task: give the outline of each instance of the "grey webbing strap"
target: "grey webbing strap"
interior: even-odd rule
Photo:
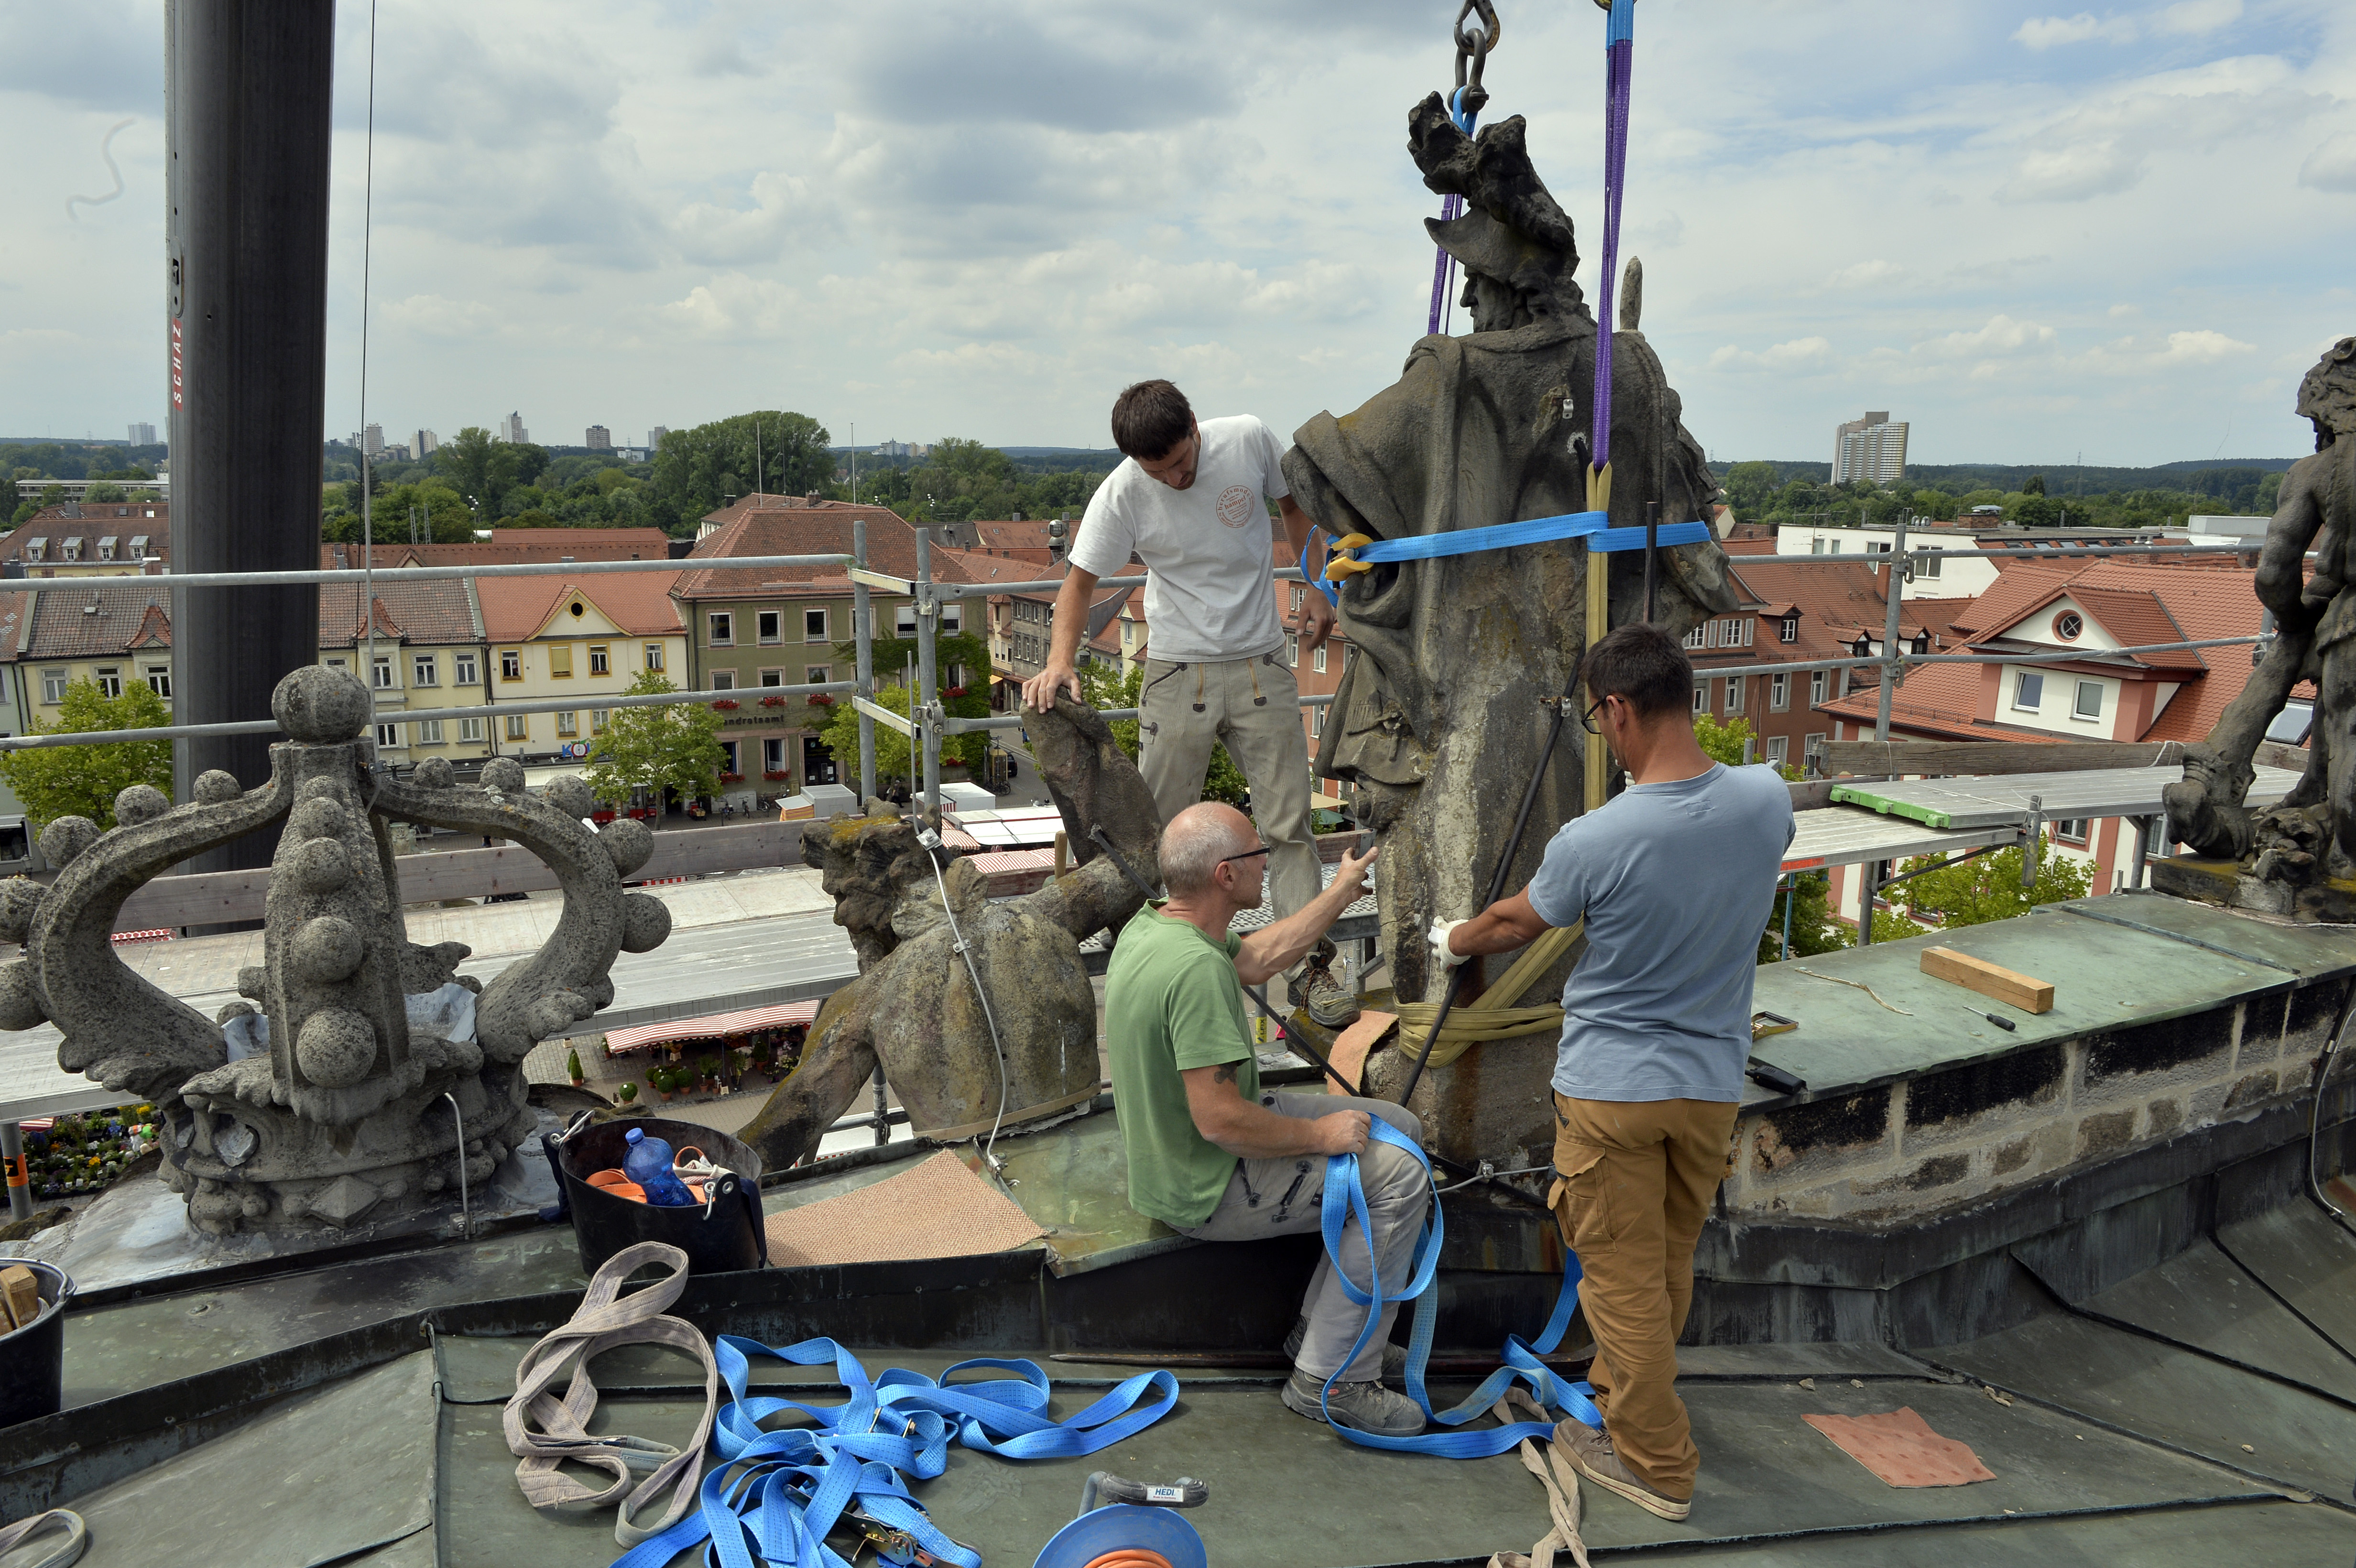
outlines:
[[[1503,1551],[1493,1555],[1486,1568],[1556,1568],[1557,1552],[1565,1552],[1581,1568],[1592,1568],[1580,1530],[1581,1503],[1577,1472],[1557,1445],[1550,1444],[1542,1455],[1534,1442],[1525,1438],[1516,1448],[1523,1465],[1537,1477],[1547,1494],[1552,1530],[1526,1554]],[[1546,1413],[1523,1389],[1514,1388],[1497,1403],[1494,1412],[1501,1424],[1510,1424],[1516,1419],[1513,1406],[1522,1406],[1529,1416],[1543,1419]]]
[[[89,1541],[85,1522],[80,1515],[69,1509],[54,1509],[0,1528],[0,1555],[5,1555],[46,1529],[61,1528],[66,1531],[65,1539],[51,1549],[48,1554],[23,1564],[21,1568],[67,1568],[81,1556]]]
[[[538,1510],[565,1510],[618,1504],[616,1540],[626,1548],[668,1529],[696,1505],[702,1462],[717,1410],[719,1381],[711,1345],[691,1324],[663,1313],[682,1293],[689,1265],[682,1249],[647,1241],[621,1250],[597,1270],[571,1321],[540,1339],[519,1363],[516,1391],[502,1413],[504,1435],[511,1452],[520,1457],[516,1475],[526,1500]],[[697,1356],[705,1371],[705,1408],[690,1445],[683,1450],[640,1437],[594,1437],[585,1427],[599,1397],[588,1367],[594,1357],[610,1349],[644,1343],[666,1345]],[[619,1286],[631,1273],[650,1264],[670,1268],[669,1277],[621,1298]],[[605,1471],[616,1479],[595,1492],[558,1470],[566,1460]],[[672,1495],[660,1520],[642,1527],[634,1517],[668,1488]],[[570,1365],[572,1376],[561,1401],[546,1391]]]

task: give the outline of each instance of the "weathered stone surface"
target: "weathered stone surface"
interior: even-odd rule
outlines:
[[[668,935],[668,911],[625,905],[616,868],[647,852],[636,823],[610,847],[566,810],[580,792],[559,787],[555,804],[523,794],[519,765],[486,768],[492,789],[455,789],[446,763],[405,784],[369,773],[369,694],[348,674],[317,666],[290,674],[273,697],[273,711],[296,741],[273,747],[271,781],[249,793],[222,773],[202,775],[190,803],[175,808],[145,785],[124,790],[116,802],[117,827],[101,837],[90,822],[67,818],[48,834],[65,868],[53,888],[0,883],[0,935],[20,927],[27,957],[0,971],[0,1027],[27,1028],[48,1017],[64,1031],[59,1064],[159,1107],[166,1125],[163,1176],[204,1231],[316,1229],[412,1213],[454,1185],[460,1166],[479,1180],[536,1125],[518,1062],[541,1039],[566,1030],[613,998],[608,968],[626,933],[645,951]],[[566,891],[564,911],[547,945],[478,991],[476,1039],[450,1040],[410,1026],[407,999],[452,985],[465,944],[419,945],[407,941],[387,821],[460,827],[517,840],[549,860]],[[211,1021],[139,978],[115,957],[110,933],[123,901],[149,878],[194,854],[284,818],[267,897],[262,964],[240,972],[240,1001]],[[228,1062],[222,1029],[258,1002],[266,1017],[267,1052]]]
[[[2286,472],[2260,560],[2254,592],[2278,625],[2257,667],[2201,743],[2187,748],[2183,778],[2162,792],[2173,834],[2203,859],[2237,863],[2255,886],[2218,891],[2217,901],[2314,921],[2342,921],[2356,896],[2356,772],[2346,760],[2356,741],[2356,592],[2350,552],[2356,540],[2356,336],[2340,339],[2303,379],[2294,411],[2314,428],[2317,450]],[[2318,692],[2305,772],[2288,797],[2263,813],[2245,809],[2257,747],[2299,683],[2312,682]],[[2212,896],[2189,879],[2169,887],[2186,896]]]
[[[1430,229],[1465,266],[1472,332],[1416,343],[1398,382],[1342,420],[1322,412],[1299,430],[1283,465],[1295,497],[1332,534],[1393,539],[1586,510],[1599,329],[1574,279],[1578,258],[1571,226],[1530,165],[1518,116],[1463,137],[1434,94],[1409,117],[1409,149],[1431,190],[1465,197],[1467,216]],[[1510,834],[1519,793],[1541,762],[1549,713],[1591,635],[1585,616],[1586,551],[1558,543],[1383,566],[1347,580],[1340,609],[1354,651],[1319,746],[1318,773],[1357,783],[1360,821],[1379,834],[1385,860],[1377,886],[1385,947],[1399,997],[1429,999],[1424,933],[1430,920],[1475,913]],[[1613,337],[1609,510],[1613,526],[1641,526],[1653,500],[1664,524],[1703,517],[1718,489],[1658,362],[1633,323]],[[1708,544],[1663,551],[1657,620],[1677,633],[1734,603],[1721,551]],[[1526,882],[1555,829],[1582,808],[1584,731],[1566,722],[1507,886]],[[1614,623],[1643,618],[1642,551],[1609,557]],[[1529,993],[1558,993],[1576,949]]]
[[[830,997],[812,1026],[800,1064],[741,1135],[774,1169],[802,1157],[861,1092],[879,1060],[917,1133],[948,1141],[989,1132],[1003,1106],[1007,1127],[1067,1114],[1093,1099],[1099,1079],[1093,990],[1078,955],[1077,941],[1135,912],[1143,898],[1089,837],[1099,825],[1137,874],[1156,884],[1157,814],[1142,781],[1093,709],[1063,698],[1053,713],[1026,715],[1031,743],[1082,864],[1036,892],[993,906],[969,860],[955,860],[937,877],[912,824],[882,815],[840,822],[804,841],[862,957],[861,977]],[[942,904],[944,889],[973,965],[969,973]]]

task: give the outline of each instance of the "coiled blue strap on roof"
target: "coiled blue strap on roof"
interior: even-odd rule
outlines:
[[[972,1360],[951,1366],[937,1380],[896,1368],[872,1381],[855,1355],[823,1337],[776,1349],[724,1334],[714,1340],[714,1359],[729,1396],[714,1424],[712,1440],[720,1460],[702,1478],[698,1511],[619,1557],[612,1568],[663,1568],[678,1552],[708,1541],[706,1562],[725,1568],[851,1568],[824,1539],[846,1516],[898,1538],[877,1545],[882,1561],[905,1565],[925,1558],[960,1568],[979,1568],[980,1555],[939,1531],[907,1488],[907,1481],[942,1475],[950,1443],[1018,1461],[1088,1456],[1156,1423],[1177,1403],[1178,1381],[1166,1369],[1131,1376],[1077,1414],[1058,1422],[1045,1415],[1051,1386],[1044,1371],[1029,1360]],[[832,1362],[850,1397],[838,1406],[814,1403],[784,1393],[754,1395],[748,1392],[749,1359],[756,1356],[805,1367]],[[789,1411],[812,1423],[768,1431],[763,1422]],[[987,1381],[956,1381],[960,1373],[985,1370],[1013,1374]]]
[[[1446,1412],[1434,1412],[1426,1391],[1425,1373],[1433,1337],[1437,1301],[1434,1281],[1444,1236],[1444,1222],[1436,1189],[1400,1300],[1414,1300],[1415,1311],[1407,1362],[1408,1392],[1433,1424],[1451,1428],[1482,1415],[1515,1382],[1526,1382],[1547,1411],[1601,1427],[1590,1384],[1563,1380],[1538,1359],[1558,1346],[1573,1314],[1581,1271],[1577,1257],[1567,1249],[1563,1284],[1549,1319],[1534,1342],[1508,1336],[1500,1366],[1469,1398]],[[1372,1233],[1358,1157],[1344,1154],[1329,1159],[1321,1218],[1323,1241],[1337,1277],[1351,1302],[1367,1307],[1367,1322],[1341,1364],[1344,1371],[1357,1359],[1377,1327],[1385,1299],[1378,1270],[1372,1268]],[[1410,1436],[1385,1436],[1333,1424],[1337,1433],[1360,1446],[1453,1458],[1488,1457],[1507,1451],[1526,1438],[1550,1439],[1555,1424],[1525,1422],[1461,1432],[1429,1432]],[[1343,1265],[1340,1250],[1345,1221],[1354,1215],[1367,1240],[1372,1279],[1363,1290]],[[1370,1136],[1414,1155],[1430,1182],[1430,1164],[1416,1142],[1378,1118],[1370,1125]],[[1340,1374],[1338,1371],[1321,1390],[1321,1406]]]

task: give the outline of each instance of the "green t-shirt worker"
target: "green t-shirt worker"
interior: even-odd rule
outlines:
[[[1279,974],[1310,951],[1362,889],[1375,853],[1344,859],[1328,889],[1296,912],[1240,938],[1227,929],[1237,912],[1260,905],[1267,847],[1240,811],[1207,802],[1182,810],[1163,829],[1158,859],[1169,897],[1142,908],[1122,929],[1107,976],[1106,1025],[1117,1113],[1127,1148],[1130,1205],[1191,1239],[1245,1241],[1319,1231],[1328,1156],[1357,1154],[1386,1296],[1404,1286],[1430,1194],[1423,1166],[1406,1151],[1369,1139],[1370,1117],[1378,1115],[1419,1142],[1420,1121],[1396,1104],[1368,1099],[1261,1091],[1241,987]],[[1413,1435],[1425,1424],[1415,1402],[1383,1386],[1394,1300],[1355,1362],[1342,1363],[1365,1325],[1365,1309],[1351,1303],[1326,1258],[1312,1279],[1288,1348],[1295,1367],[1280,1395],[1290,1409],[1320,1420],[1323,1385],[1339,1371],[1326,1402],[1341,1424],[1386,1435]],[[1363,1288],[1368,1282],[1368,1243],[1354,1216],[1344,1234],[1342,1264]]]

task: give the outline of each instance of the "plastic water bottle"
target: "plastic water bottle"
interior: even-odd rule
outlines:
[[[648,1204],[658,1206],[691,1206],[696,1201],[674,1172],[674,1151],[665,1139],[648,1136],[641,1128],[632,1127],[625,1134],[628,1148],[624,1160],[624,1174],[642,1189]]]

